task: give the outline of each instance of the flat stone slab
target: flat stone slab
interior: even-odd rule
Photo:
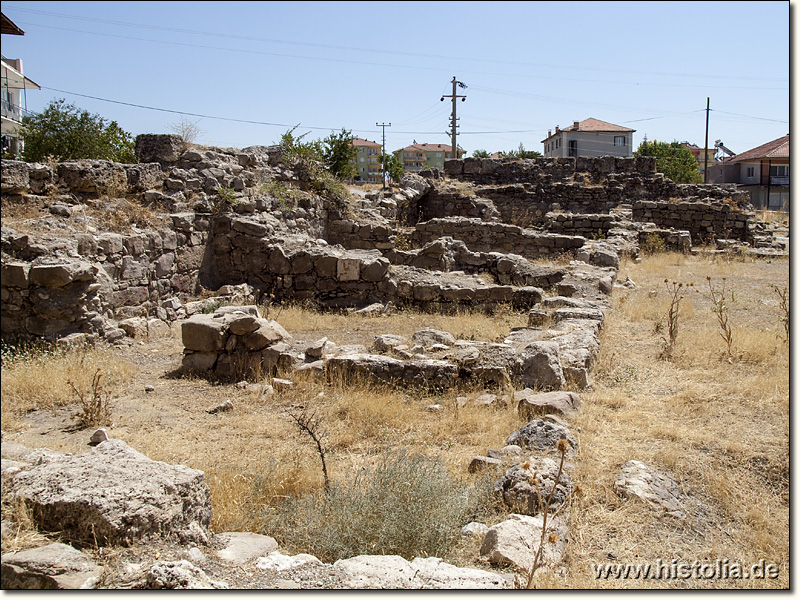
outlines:
[[[217,556],[226,561],[236,563],[243,563],[253,559],[266,556],[278,550],[278,545],[275,539],[271,537],[249,532],[228,532],[215,535],[215,540],[224,544],[226,546],[217,552]]]
[[[631,460],[623,465],[620,473],[615,476],[614,487],[615,491],[626,498],[637,498],[648,504],[661,508],[669,514],[682,519],[686,517],[684,504],[687,497],[681,493],[678,484],[668,473],[651,468],[641,461]]]
[[[61,543],[54,543],[45,546],[16,552],[3,553],[2,558],[2,588],[7,590],[38,589],[91,589],[95,587],[103,570],[86,555],[71,546]]]

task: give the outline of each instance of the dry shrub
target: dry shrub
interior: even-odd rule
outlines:
[[[454,480],[440,461],[421,455],[401,452],[385,453],[375,465],[362,467],[346,480],[334,483],[328,491],[288,500],[277,508],[263,512],[263,531],[276,538],[282,546],[311,553],[327,563],[362,554],[384,554],[399,555],[409,559],[418,556],[446,556],[460,536],[460,529],[486,499],[486,488],[477,488]]]
[[[24,414],[29,411],[69,405],[74,403],[76,399],[71,383],[77,388],[86,392],[91,390],[95,374],[101,370],[105,375],[105,389],[111,391],[132,376],[132,365],[114,355],[113,350],[101,348],[61,349],[51,345],[35,345],[3,346],[2,377],[0,384],[2,391],[2,415]]]

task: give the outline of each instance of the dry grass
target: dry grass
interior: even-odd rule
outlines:
[[[104,375],[103,388],[112,393],[133,376],[133,366],[118,359],[112,351],[105,349],[64,350],[49,346],[10,347],[3,346],[2,377],[0,383],[2,411],[5,431],[20,427],[19,417],[31,411],[69,406],[77,402],[75,388],[88,396],[92,390],[94,378],[98,372]]]
[[[630,276],[638,285],[638,289],[617,292],[601,345],[593,392],[584,396],[584,408],[576,423],[580,428],[581,447],[575,477],[585,492],[572,512],[573,541],[569,561],[570,587],[788,587],[789,443],[789,350],[781,339],[780,313],[770,283],[788,284],[789,260],[771,262],[731,261],[667,254],[655,256],[639,264],[622,263],[620,277]],[[720,558],[752,565],[763,559],[780,567],[780,578],[772,580],[597,581],[590,570],[591,563],[653,563],[657,561],[712,562]],[[685,491],[703,506],[684,521],[664,516],[640,503],[620,499],[613,490],[614,477],[623,463],[634,458],[671,473]],[[662,343],[657,332],[670,306],[664,280],[701,283],[708,276],[716,279],[726,275],[728,285],[736,291],[736,300],[729,309],[734,339],[734,358],[730,363],[709,300],[701,291],[687,292],[680,316],[681,327],[672,360],[658,360]]]
[[[583,489],[570,514],[572,535],[566,577],[541,578],[536,585],[577,588],[788,586],[789,346],[784,341],[779,301],[769,283],[788,286],[788,261],[759,262],[658,254],[638,264],[623,261],[619,276],[636,281],[637,289],[615,291],[593,377],[594,390],[582,395],[584,408],[571,427],[580,440],[573,479]],[[302,405],[322,413],[329,472],[333,483],[348,481],[359,467],[375,464],[385,451],[409,449],[441,461],[454,478],[462,480],[471,457],[502,446],[507,436],[523,424],[511,408],[455,407],[458,394],[476,395],[484,390],[447,390],[437,395],[413,389],[389,389],[360,382],[350,387],[297,379],[294,389],[270,397],[197,378],[176,378],[170,374],[180,363],[181,345],[177,331],[173,337],[126,349],[41,358],[46,371],[34,373],[37,360],[3,363],[2,414],[6,432],[10,418],[16,420],[15,442],[71,452],[85,452],[87,435],[62,428],[58,410],[45,422],[42,409],[74,404],[67,382],[78,362],[89,379],[97,366],[121,368],[109,435],[123,440],[154,460],[185,464],[204,471],[212,493],[214,531],[261,530],[265,508],[279,506],[283,499],[317,493],[324,485],[318,454],[310,439],[299,434],[285,410]],[[290,305],[282,310],[277,320],[298,339],[313,341],[325,336],[338,344],[362,343],[369,348],[376,334],[391,333],[407,336],[427,327],[448,331],[458,338],[498,342],[526,321],[526,315],[504,309],[491,316],[468,313],[445,315],[410,311],[382,317],[321,313]],[[589,564],[593,562],[712,561],[718,557],[754,564],[762,558],[781,567],[777,581],[596,581]],[[670,472],[685,491],[703,505],[703,511],[683,521],[660,515],[641,503],[621,499],[613,490],[614,474],[630,458]],[[663,279],[699,284],[724,276],[738,296],[729,313],[734,336],[734,360],[728,363],[709,300],[700,292],[688,292],[679,309],[680,328],[670,360],[657,359],[664,345],[657,330],[670,305]],[[465,538],[445,558],[461,566],[487,567],[477,561],[477,543]],[[211,415],[205,410],[228,399],[235,410]],[[503,516],[490,511],[482,517],[491,525]],[[445,407],[437,413],[425,409],[432,403]],[[144,384],[155,385],[155,392],[144,394]]]

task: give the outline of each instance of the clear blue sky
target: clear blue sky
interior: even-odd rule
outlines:
[[[711,104],[709,145],[718,139],[740,153],[789,133],[790,3],[786,1],[716,2],[75,2],[2,1],[2,11],[27,33],[23,37],[3,35],[2,54],[9,58],[22,58],[26,75],[42,86],[42,91],[27,91],[27,109],[36,112],[58,97],[117,123],[132,134],[166,132],[182,118],[199,124],[204,144],[239,147],[274,144],[292,126],[312,140],[345,128],[360,137],[380,141],[379,121],[393,124],[386,128],[387,151],[416,142],[449,144],[450,102],[439,98],[450,93],[453,76],[466,85],[466,101],[458,103],[459,145],[467,150],[503,151],[523,147],[540,151],[548,130],[591,117],[635,129],[634,147],[644,138],[704,144],[706,98]]]

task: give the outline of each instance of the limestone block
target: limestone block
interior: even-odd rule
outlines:
[[[110,440],[100,444],[86,454],[62,457],[16,475],[12,483],[12,492],[15,498],[24,499],[32,507],[37,525],[45,531],[59,531],[69,538],[89,544],[126,543],[151,536],[175,536],[184,541],[207,541],[211,512],[210,492],[202,472],[182,465],[171,465],[151,460],[119,440]]]
[[[486,558],[491,563],[500,566],[509,566],[524,572],[530,571],[542,538],[543,520],[541,516],[532,516],[512,514],[508,519],[490,528],[484,538],[480,551],[481,556]],[[556,536],[544,535],[545,544],[542,554],[543,565],[556,565],[563,561],[565,555],[568,532],[566,526],[559,517],[553,523],[548,522],[548,533],[552,532]]]
[[[555,478],[558,474],[558,462],[552,458],[542,457],[536,458],[532,457],[527,460],[513,465],[505,473],[495,484],[494,489],[495,493],[502,497],[503,501],[513,512],[528,515],[540,514],[552,493],[550,508],[555,511],[566,500],[573,489],[572,480],[563,469],[557,483]]]
[[[223,548],[217,551],[217,556],[225,561],[235,563],[244,563],[250,560],[267,555],[278,550],[278,545],[275,539],[267,536],[248,532],[227,532],[214,535],[214,540],[223,544]]]
[[[528,450],[536,450],[550,452],[556,452],[556,447],[559,440],[566,439],[569,445],[568,456],[577,446],[577,441],[570,433],[566,427],[543,419],[537,419],[530,422],[509,436],[506,441],[506,445],[517,445]]]
[[[48,545],[17,552],[3,553],[2,558],[2,587],[7,590],[36,589],[91,589],[96,585],[103,570],[86,555],[73,547],[62,543],[53,543]]]
[[[94,270],[91,264],[84,262],[77,262],[73,263],[67,263],[47,265],[36,265],[32,266],[29,272],[29,284],[36,285],[48,288],[61,288],[74,281],[90,281],[94,279]]]
[[[223,350],[229,333],[228,322],[223,318],[216,318],[212,315],[198,314],[192,316],[181,324],[182,340],[185,349],[201,352],[217,352]]]
[[[1,283],[3,287],[9,286],[24,289],[28,288],[29,280],[29,275],[30,265],[25,263],[4,263],[0,269]]]
[[[355,281],[359,280],[360,276],[361,260],[354,258],[339,258],[337,261],[337,280],[341,282],[346,281]]]
[[[514,398],[518,414],[527,420],[550,413],[563,414],[569,414],[581,409],[581,399],[575,392],[557,391],[546,393],[537,393],[529,387],[521,391],[514,392]]]

